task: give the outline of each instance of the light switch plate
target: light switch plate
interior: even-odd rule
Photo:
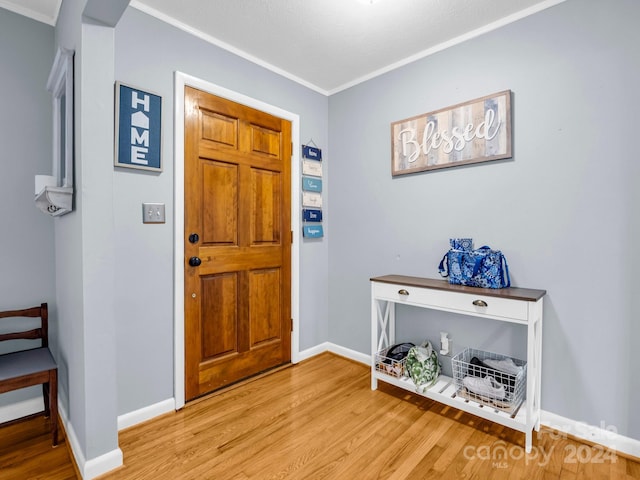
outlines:
[[[161,203],[143,203],[143,223],[165,223],[165,204]]]

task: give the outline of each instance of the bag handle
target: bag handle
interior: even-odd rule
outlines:
[[[384,356],[391,359],[396,360],[400,359],[395,357],[403,354],[402,349],[408,347],[407,351],[404,355],[404,357],[410,348],[415,346],[414,344],[409,342],[404,342],[406,343],[401,343],[393,345],[386,353]]]
[[[485,257],[481,256],[477,256],[475,259],[475,262],[472,274],[473,278],[474,277],[478,274],[484,262]],[[475,250],[478,251],[484,249],[491,249],[488,247],[480,247],[482,248]]]
[[[448,269],[448,262],[446,262],[446,261],[448,257],[448,251],[443,257],[438,267],[440,275],[443,277],[447,277],[449,274],[447,267]]]
[[[505,255],[502,255],[502,266],[504,274],[504,278],[506,279],[506,283],[505,287],[507,287],[507,288],[511,286],[510,278],[508,266]]]

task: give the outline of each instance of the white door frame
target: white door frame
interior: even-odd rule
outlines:
[[[291,194],[291,228],[294,233],[291,251],[291,312],[293,323],[291,342],[291,361],[296,364],[299,360],[299,287],[300,267],[299,263],[300,235],[300,124],[299,115],[181,72],[176,71],[174,77],[174,201],[174,397],[176,410],[182,408],[185,403],[185,378],[184,297],[184,111],[185,107],[184,96],[184,86],[190,86],[290,121],[292,125],[291,138],[292,143]]]

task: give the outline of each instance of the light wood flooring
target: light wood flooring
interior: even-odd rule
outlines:
[[[640,479],[640,464],[595,445],[587,445],[544,428],[534,437],[532,454],[524,454],[524,434],[494,424],[382,383],[377,391],[370,391],[369,368],[331,354],[322,354],[299,364],[192,403],[180,412],[172,413],[120,432],[120,446],[124,454],[124,466],[99,479],[172,479],[259,480],[324,479],[354,480],[385,479],[617,479]],[[0,429],[0,476],[1,480],[32,479],[64,480],[75,478],[65,445],[51,450],[45,420],[36,420]]]

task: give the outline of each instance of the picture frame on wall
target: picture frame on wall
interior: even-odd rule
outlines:
[[[510,158],[512,153],[511,90],[501,92],[391,123],[391,157],[392,176],[400,175]]]
[[[114,166],[160,172],[162,171],[162,97],[157,94],[116,81],[115,88],[115,145]]]

